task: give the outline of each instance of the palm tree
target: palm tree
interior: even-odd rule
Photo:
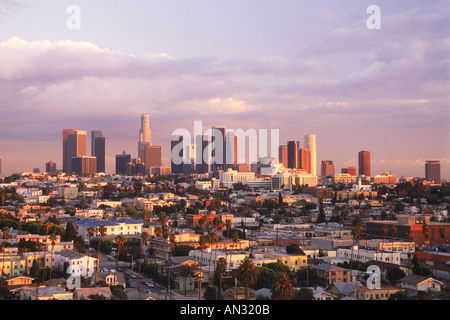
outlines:
[[[212,250],[214,243],[215,245],[216,240],[216,236],[214,231],[210,231],[207,236],[207,240],[210,245],[210,254],[208,270],[208,287],[210,284],[210,273],[212,256],[213,248]]]
[[[278,275],[276,280],[272,288],[272,296],[274,300],[291,300],[295,294],[295,291],[292,286],[292,283],[290,282],[288,274],[285,272],[283,272]]]
[[[222,257],[218,259],[218,260],[215,273],[216,278],[218,281],[218,285],[220,292],[222,288],[223,276],[226,271],[227,267],[227,259]]]
[[[52,274],[52,266],[54,250],[54,247],[56,243],[57,237],[55,233],[52,233],[52,235],[50,235],[50,240],[52,249],[51,252],[51,261],[50,272],[49,279],[51,282]]]
[[[141,272],[141,265],[143,249],[144,245],[146,244],[149,237],[148,233],[145,230],[143,233],[142,231],[141,238],[142,242],[141,243],[140,257],[139,261],[138,278],[138,285],[139,297],[139,301],[141,298],[140,280]]]
[[[239,242],[239,235],[237,231],[233,232],[232,235],[233,243],[236,244]],[[231,268],[232,254],[232,250],[230,250],[230,261],[229,265],[230,267],[230,271],[231,273]]]
[[[155,241],[154,259],[154,266],[156,272],[157,253],[158,243],[159,242]],[[159,238],[162,236],[162,229],[159,227],[158,226],[155,230],[155,235],[158,239]]]
[[[252,259],[248,257],[245,257],[239,266],[237,270],[237,278],[239,282],[243,283],[246,287],[246,298],[248,301],[249,293],[249,285],[256,283],[258,278],[259,272],[257,268],[255,266]]]
[[[206,215],[204,215],[198,220],[197,224],[198,222],[198,226],[199,224],[203,230],[204,229],[204,225],[207,219]]]
[[[98,245],[98,249],[97,253],[98,259],[98,268],[100,267],[101,255],[100,248],[102,239],[106,234],[106,230],[107,230],[105,226],[104,225],[100,225],[97,229],[98,234],[100,235]],[[96,271],[95,278],[95,283],[97,280],[97,273]]]
[[[407,238],[410,243],[411,243],[413,239],[413,235],[411,229],[410,229],[405,232],[407,233],[405,233]],[[408,244],[408,259],[409,261],[410,251],[410,244]]]
[[[392,233],[393,237],[392,241],[392,245],[391,249],[392,257],[391,262],[394,263],[394,243],[395,237],[397,233],[397,228],[395,224],[391,224],[389,228]]]
[[[170,288],[170,274],[171,258],[171,254],[173,247],[174,246],[176,242],[174,234],[170,233],[168,235],[169,246],[169,250],[168,267],[167,271],[168,279],[168,285],[167,289],[169,292]]]
[[[217,244],[219,241],[220,235],[220,231],[222,231],[224,227],[224,223],[222,219],[216,217],[216,218],[213,219],[213,225],[215,230],[216,236],[216,238],[215,243]],[[215,261],[214,267],[214,271],[216,268],[216,264],[217,250],[218,246],[216,245],[215,252],[215,258],[214,263]]]
[[[199,272],[198,276],[199,284],[199,300],[201,300],[201,288],[202,272],[203,256],[204,249],[206,248],[207,241],[207,237],[203,235],[202,234],[199,238],[199,242],[201,253],[201,257],[199,265]]]
[[[119,235],[117,236],[116,236],[115,240],[117,247],[116,265],[116,272],[118,269],[118,260],[120,252],[120,250],[123,246],[125,242],[123,235]]]

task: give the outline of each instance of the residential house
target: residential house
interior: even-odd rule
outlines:
[[[307,257],[304,253],[303,255],[299,254],[290,254],[278,251],[272,250],[270,251],[264,252],[264,257],[266,258],[273,259],[277,259],[277,262],[284,265],[294,272],[298,271],[300,268],[307,265]]]
[[[326,291],[325,290],[323,287],[310,287],[312,288],[308,288],[312,291],[314,299],[315,300],[335,300],[336,298],[334,295]]]
[[[89,227],[95,227],[95,232],[94,237],[99,237],[98,227],[103,226],[107,229],[106,230],[105,237],[114,237],[120,235],[141,235],[143,222],[128,218],[123,218],[111,221],[109,220],[104,220],[96,218],[87,218],[74,222],[77,229],[77,234],[82,237],[85,241],[90,238],[88,231]]]
[[[126,281],[123,273],[121,272],[100,272],[98,273],[97,274],[97,280],[101,279],[105,281],[108,286],[112,286],[121,285],[124,287],[126,286]]]
[[[71,275],[78,276],[91,277],[97,269],[98,265],[98,259],[93,257],[89,257],[85,255],[72,251],[66,250],[55,254],[55,259],[54,268],[65,271]]]
[[[20,289],[20,300],[73,300],[73,293],[64,289],[64,288],[58,286],[54,287],[48,287],[42,286],[40,287],[25,287]]]
[[[110,287],[96,287],[94,288],[76,288],[73,293],[73,300],[91,300],[88,296],[95,295],[100,295],[104,296],[107,300],[110,300],[112,296],[112,291],[111,293]]]
[[[351,282],[352,275],[351,270],[339,267],[334,265],[324,264],[319,264],[317,265],[313,265],[309,268],[325,283],[331,286],[333,283],[346,282]]]
[[[347,297],[354,298],[355,296],[357,286],[358,288],[362,288],[362,284],[358,282],[341,282],[337,283],[333,283],[327,290],[327,292],[333,295],[336,299],[340,300]]]
[[[431,277],[427,277],[418,275],[408,275],[398,281],[398,286],[403,287],[408,294],[416,294],[420,291],[431,292],[440,292],[445,287],[444,283]]]
[[[384,285],[382,283],[379,289],[375,288],[366,288],[368,287],[359,288],[356,292],[356,299],[359,300],[388,300],[390,295],[404,289],[397,287],[388,285]]]

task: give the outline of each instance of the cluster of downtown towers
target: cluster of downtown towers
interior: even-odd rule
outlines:
[[[201,136],[197,142],[188,146],[189,150],[181,150],[187,152],[192,160],[192,163],[171,163],[170,169],[162,166],[162,147],[152,145],[149,114],[145,113],[141,115],[141,127],[139,131],[138,157],[133,159],[130,154],[125,153],[116,155],[116,174],[124,174],[133,175],[170,172],[188,174],[196,173],[203,174],[214,171],[231,169],[241,171],[250,171],[249,163],[238,163],[238,139],[234,136],[228,136],[224,127],[215,126],[211,129],[219,131],[224,140],[223,147],[223,159],[232,159],[219,164],[215,163],[210,165],[204,159],[199,163],[195,163],[196,152],[204,152],[209,143]],[[87,155],[87,132],[80,129],[63,129],[62,172],[69,174],[92,174],[106,171],[106,150],[105,138],[100,130],[91,131],[91,156]],[[300,141],[288,141],[286,145],[279,146],[278,160],[286,168],[303,171],[308,174],[317,175],[316,138],[315,134],[309,134],[304,137],[304,148],[300,147]],[[359,156],[359,175],[370,176],[370,151],[360,151]],[[329,170],[334,171],[333,160],[322,161],[321,172],[325,176]],[[56,173],[56,163],[51,161],[46,164],[46,172]],[[356,175],[356,167],[343,168],[341,172]],[[171,152],[182,140],[182,136],[177,140],[171,139]],[[225,139],[232,139],[230,143],[225,143]]]
[[[152,145],[149,114],[145,113],[141,115],[141,127],[139,131],[138,152],[138,158],[132,158],[130,154],[125,153],[116,155],[116,163],[115,173],[131,175],[160,174],[166,173],[203,174],[214,171],[231,169],[244,172],[252,171],[249,162],[242,163],[238,161],[238,140],[236,136],[226,134],[225,127],[212,126],[212,130],[219,132],[223,140],[223,158],[228,160],[220,163],[208,163],[200,156],[201,162],[196,162],[199,152],[202,154],[210,143],[201,136],[197,137],[194,144],[189,144],[187,149],[181,149],[181,158],[186,158],[186,153],[191,160],[189,163],[174,163],[172,158],[171,167],[163,167],[162,162],[162,147]],[[79,129],[63,129],[63,161],[62,172],[69,174],[87,175],[106,171],[106,165],[105,138],[100,130],[91,131],[91,155],[87,156],[87,132]],[[300,141],[288,141],[286,145],[279,145],[278,160],[285,168],[302,171],[308,174],[326,176],[334,174],[334,164],[332,160],[325,160],[321,162],[320,174],[317,169],[316,137],[313,133],[304,136],[304,147],[300,147]],[[355,167],[342,168],[340,172],[355,175],[371,177],[370,151],[359,151],[358,156],[358,174]],[[426,175],[436,175],[433,180],[440,180],[440,172],[433,173],[440,170],[439,163],[426,162]],[[171,155],[182,141],[183,137],[171,138]],[[56,164],[51,161],[46,164],[46,173],[57,173]]]
[[[91,155],[87,155],[87,132],[79,129],[63,129],[63,139],[62,162],[63,160],[62,172],[69,174],[88,175],[96,173],[106,172],[106,145],[105,138],[100,130],[91,131]],[[161,167],[162,161],[161,146],[153,146],[151,140],[151,132],[148,113],[141,116],[141,128],[139,132],[138,159],[131,159],[131,155],[124,153],[120,155],[116,155],[116,173],[133,175],[150,173],[149,167]],[[56,164],[51,161],[46,164],[46,171],[50,173],[57,173]]]

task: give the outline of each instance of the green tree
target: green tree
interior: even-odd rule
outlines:
[[[314,300],[314,296],[312,290],[308,288],[301,288],[300,290],[296,290],[294,297],[293,296],[292,300]]]
[[[66,231],[64,237],[63,236],[64,241],[68,242],[73,241],[75,241],[77,237],[77,232],[72,222],[68,222],[66,227]]]
[[[402,290],[400,290],[394,293],[389,295],[388,300],[407,300],[408,298],[407,294]]]
[[[277,277],[277,273],[272,269],[268,268],[264,266],[258,267],[258,269],[259,274],[258,279],[255,285],[254,286],[255,289],[267,288],[271,288],[275,282]]]

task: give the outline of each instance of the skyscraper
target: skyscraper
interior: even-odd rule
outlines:
[[[63,129],[63,148],[62,153],[63,157],[62,164],[63,162],[63,167],[62,169],[64,173],[67,173],[68,171],[68,162],[72,160],[69,158],[68,160],[67,155],[67,149],[68,133],[72,131],[76,131],[79,129]],[[69,166],[70,168],[70,163]]]
[[[312,176],[317,176],[317,160],[316,141],[316,135],[312,134],[309,134],[304,137],[305,141],[305,148],[309,150],[310,150],[311,172]]]
[[[208,147],[209,143],[207,139],[202,135],[197,135],[195,138],[196,161],[196,173],[200,174],[204,174],[209,172],[210,171],[210,167],[208,158],[208,154],[206,158],[205,155],[205,149]]]
[[[225,165],[226,161],[226,128],[222,126],[212,126],[212,132],[211,143],[215,143],[215,148],[212,150],[211,155],[215,160],[211,164],[211,170],[215,172],[219,170],[224,170]],[[217,138],[221,140],[216,142],[215,142]]]
[[[87,136],[86,131],[75,129],[63,129],[63,170],[65,173],[72,174],[72,157],[84,156],[86,155],[87,141]]]
[[[185,148],[180,148],[179,154],[175,155],[174,152],[177,152],[173,149],[179,145],[181,146],[183,141],[183,136],[179,135],[181,136],[175,136],[171,137],[171,172],[177,174],[183,173],[183,162],[177,163],[174,162],[174,159],[180,159],[180,160],[184,158],[184,152],[186,152],[187,151],[183,149]]]
[[[324,160],[323,162],[322,160],[321,171],[321,176],[325,177],[334,175],[334,164],[332,160]]]
[[[126,174],[127,170],[127,163],[131,162],[131,154],[126,154],[126,152],[124,150],[122,154],[120,154],[116,155],[116,174]]]
[[[97,172],[97,161],[96,157],[83,155],[85,156],[82,156],[72,157],[71,165],[72,169],[73,172],[78,175],[89,175],[93,174]]]
[[[46,172],[52,174],[53,174],[57,172],[56,163],[52,161],[50,161],[46,163]]]
[[[440,162],[441,161],[435,160],[427,160],[425,163],[425,179],[430,182],[432,182],[435,184],[439,184],[441,183]]]
[[[358,170],[358,174],[361,176],[365,176],[370,177],[371,173],[370,162],[370,152],[368,151],[360,151],[358,154],[358,163],[359,165]]]
[[[299,169],[308,173],[311,173],[311,153],[309,149],[304,148],[300,148],[299,153],[300,166]]]
[[[356,168],[354,167],[346,167],[348,168],[343,168],[341,169],[341,173],[346,174],[348,174],[352,176],[356,176]]]
[[[288,149],[287,145],[282,145],[280,146],[279,147],[279,163],[280,163],[285,167],[283,168],[288,168]]]
[[[300,165],[299,157],[299,153],[300,145],[299,141],[288,141],[287,145],[288,151],[288,168],[293,169],[298,169]]]
[[[0,178],[4,177],[3,176],[3,160],[0,156]]]
[[[151,133],[149,115],[148,113],[145,113],[141,115],[141,127],[139,131],[138,153],[138,158],[143,159],[144,157],[144,150],[146,146],[152,146]]]
[[[91,155],[97,158],[97,172],[101,172],[105,173],[106,172],[105,167],[105,138],[102,133],[101,131],[92,131],[91,134]]]
[[[225,148],[226,148],[224,157],[225,161],[225,170],[229,168],[235,169],[237,167],[238,163],[238,141],[237,136],[233,133],[228,133],[226,134],[225,143]]]
[[[152,168],[157,167],[161,167],[162,165],[162,151],[161,146],[146,146],[144,150],[144,160],[143,158],[145,168],[147,172],[145,173],[149,173],[151,167]]]

